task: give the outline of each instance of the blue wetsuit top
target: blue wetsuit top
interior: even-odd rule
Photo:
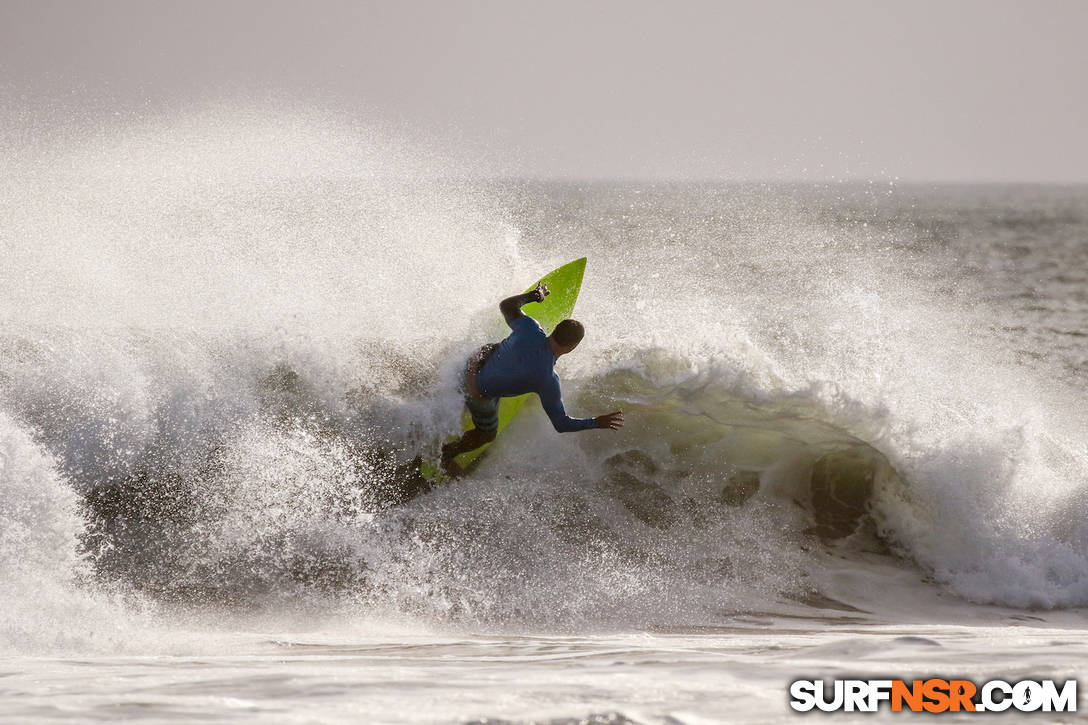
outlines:
[[[513,331],[494,351],[477,375],[476,383],[481,394],[490,398],[512,397],[532,392],[537,393],[544,409],[557,432],[572,432],[598,427],[594,418],[571,418],[566,414],[562,399],[559,380],[553,369],[557,359],[551,352],[547,336],[535,319],[524,314],[509,323]]]

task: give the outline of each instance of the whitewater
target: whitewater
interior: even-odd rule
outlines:
[[[840,676],[1081,679],[1088,671],[1088,332],[1088,188],[1072,186],[573,182],[485,179],[424,143],[331,112],[220,107],[71,128],[4,133],[0,151],[0,719],[13,722],[135,721],[684,723],[792,721],[787,692],[793,679]],[[623,408],[624,429],[557,435],[533,400],[469,477],[429,491],[413,490],[404,477],[416,455],[432,456],[461,416],[457,377],[468,353],[502,334],[497,303],[560,264],[584,255],[589,261],[575,316],[586,325],[586,340],[557,365],[569,413],[581,417]]]

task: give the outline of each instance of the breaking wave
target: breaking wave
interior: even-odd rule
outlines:
[[[873,556],[929,578],[968,602],[1041,608],[1088,605],[1088,524],[1079,501],[1087,481],[1082,391],[1023,365],[985,338],[963,292],[940,295],[942,252],[925,257],[873,240],[878,232],[809,212],[814,201],[792,190],[588,188],[453,183],[402,148],[398,157],[350,123],[298,111],[269,122],[246,116],[225,139],[219,111],[164,125],[153,121],[110,137],[64,140],[37,155],[9,149],[0,234],[7,260],[0,276],[0,556],[3,646],[23,651],[77,645],[90,620],[104,648],[133,622],[163,622],[171,611],[250,611],[383,618],[441,626],[568,629],[714,625],[732,614],[796,606],[852,607],[850,591],[832,587],[822,567],[830,555],[864,568]],[[455,373],[471,348],[492,337],[496,301],[557,264],[584,253],[591,257],[579,311],[590,333],[584,346],[560,364],[569,409],[584,416],[622,407],[629,422],[622,432],[556,436],[532,405],[469,478],[428,491],[412,475],[416,455],[431,455],[460,415]]]

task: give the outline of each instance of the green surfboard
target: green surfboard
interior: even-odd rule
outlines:
[[[551,292],[541,303],[527,303],[522,309],[528,315],[534,318],[549,335],[558,323],[571,316],[581,287],[587,260],[583,257],[559,267],[528,287],[526,291],[533,290],[540,281],[546,284]],[[498,435],[503,431],[532,395],[525,395],[501,399],[499,409]],[[455,457],[456,463],[466,470],[476,463],[491,444],[486,445]],[[445,472],[431,462],[425,462],[420,471],[427,480],[440,480],[446,477]],[[470,414],[465,410],[461,418],[462,432],[470,430],[473,426]]]

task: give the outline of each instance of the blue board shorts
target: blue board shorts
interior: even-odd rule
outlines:
[[[465,404],[471,416],[475,428],[482,432],[495,432],[498,428],[499,418],[498,414],[500,398],[488,398],[482,401],[465,394]]]
[[[470,413],[475,428],[480,431],[486,433],[498,431],[498,414],[500,398],[487,398],[482,401],[471,396],[466,389],[464,397],[465,405]],[[499,345],[496,343],[482,347],[470,361],[465,366],[466,373],[474,358],[478,361],[478,368],[482,369]]]

